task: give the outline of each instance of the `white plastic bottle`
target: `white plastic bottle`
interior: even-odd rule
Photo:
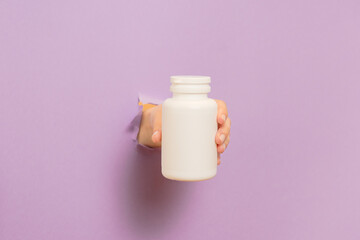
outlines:
[[[204,76],[172,76],[170,89],[174,96],[165,100],[162,107],[162,138],[161,157],[162,173],[164,177],[175,180],[184,181],[197,181],[209,179],[216,175],[217,167],[217,147],[215,141],[215,137],[217,130],[217,123],[216,119],[217,113],[217,103],[206,95],[210,92],[210,77]]]

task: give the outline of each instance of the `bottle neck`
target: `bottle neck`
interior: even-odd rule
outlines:
[[[183,100],[200,100],[207,99],[208,97],[207,93],[177,93],[173,92],[173,97],[174,99]]]

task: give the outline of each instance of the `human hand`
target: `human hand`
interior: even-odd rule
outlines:
[[[161,141],[162,131],[161,133],[162,125],[162,104],[149,108],[143,111],[142,119],[138,136],[138,143],[151,147],[161,147]],[[215,141],[217,145],[218,158],[217,163],[220,164],[220,154],[224,152],[228,145],[230,140],[230,135],[231,121],[228,115],[227,107],[225,102],[221,100],[215,100],[218,106],[217,115],[218,130],[216,134]]]
[[[230,141],[231,120],[228,116],[228,114],[227,107],[225,102],[221,100],[215,100],[217,104],[218,108],[217,114],[218,130],[216,134],[215,141],[217,145],[218,156],[218,160],[217,161],[218,165],[221,163],[220,158],[220,154],[224,152],[226,149]]]

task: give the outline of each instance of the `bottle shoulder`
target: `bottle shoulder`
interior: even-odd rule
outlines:
[[[217,105],[215,100],[211,98],[209,98],[198,100],[182,100],[171,98],[167,98],[163,103],[163,107],[167,107],[192,108],[217,108]]]

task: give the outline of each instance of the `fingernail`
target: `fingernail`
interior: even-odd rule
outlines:
[[[221,142],[224,142],[225,138],[225,135],[223,134],[221,134],[220,137]]]
[[[160,131],[156,131],[151,135],[153,136],[157,135],[159,132]]]
[[[226,116],[223,114],[221,117],[224,121],[225,123],[226,119]]]

